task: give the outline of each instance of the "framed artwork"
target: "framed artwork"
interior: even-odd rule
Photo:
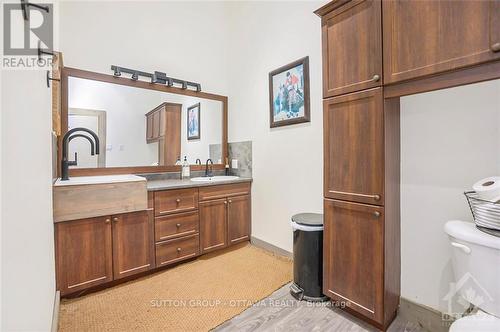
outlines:
[[[310,102],[309,69],[309,60],[307,56],[296,61],[279,68],[269,73],[270,114],[270,128],[306,122],[310,122]]]
[[[190,140],[200,139],[201,135],[200,118],[200,103],[198,103],[187,108],[187,139]]]

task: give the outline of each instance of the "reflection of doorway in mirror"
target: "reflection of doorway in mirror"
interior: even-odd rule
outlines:
[[[78,138],[72,141],[69,147],[69,158],[73,160],[75,152],[78,154],[78,165],[71,168],[87,168],[106,167],[106,112],[102,110],[82,109],[70,108],[68,112],[68,130],[77,127],[82,127],[87,128],[93,131],[98,135],[100,142],[99,146],[101,154],[92,156],[90,153],[90,146],[88,141],[82,138]]]

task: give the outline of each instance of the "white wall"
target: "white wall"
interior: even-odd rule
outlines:
[[[60,48],[63,53],[65,66],[111,74],[111,64],[151,72],[156,70],[166,72],[169,76],[201,83],[203,91],[226,95],[227,91],[226,23],[224,11],[225,2],[157,1],[62,1],[60,5]]]
[[[446,221],[455,219],[471,221],[472,217],[463,192],[470,189],[477,180],[489,176],[500,174],[500,80],[405,97],[401,99],[401,191],[402,297],[445,311],[447,308],[442,299],[449,290],[449,283],[454,281],[451,263],[451,252],[449,242],[443,228]]]
[[[49,331],[51,326],[55,289],[55,272],[53,239],[52,192],[51,135],[52,130],[50,90],[45,87],[45,71],[3,71],[2,75],[1,106],[2,125],[1,130],[2,160],[2,203],[1,218],[2,236],[1,240],[2,250],[2,297],[2,331]]]
[[[321,39],[320,19],[312,12],[324,3],[315,1],[299,2],[238,2],[228,5],[228,17],[230,23],[229,78],[229,141],[252,140],[253,152],[252,221],[252,235],[288,251],[292,251],[292,234],[290,226],[290,218],[293,214],[301,212],[322,212],[323,197],[322,180],[323,157],[322,142]],[[310,77],[311,123],[269,129],[269,103],[268,72],[305,56],[309,56]]]

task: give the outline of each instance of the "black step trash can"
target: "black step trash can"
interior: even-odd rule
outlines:
[[[290,290],[291,294],[298,300],[314,301],[324,301],[328,299],[322,294],[322,280],[323,234],[323,215],[314,213],[302,213],[293,216],[291,220],[291,225],[293,229],[293,272],[294,278]]]

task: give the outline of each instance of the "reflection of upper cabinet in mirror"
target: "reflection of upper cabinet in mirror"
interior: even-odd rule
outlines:
[[[89,152],[89,142],[84,139],[73,139],[69,146],[69,158],[78,153],[78,164],[70,168],[105,168],[159,166],[171,166],[186,156],[190,164],[195,164],[198,158],[203,164],[211,156],[215,164],[223,162],[224,128],[224,106],[221,100],[206,99],[188,95],[169,93],[156,90],[69,76],[67,84],[67,124],[68,130],[75,127],[83,127],[91,129],[100,137],[100,155],[91,156]]]

